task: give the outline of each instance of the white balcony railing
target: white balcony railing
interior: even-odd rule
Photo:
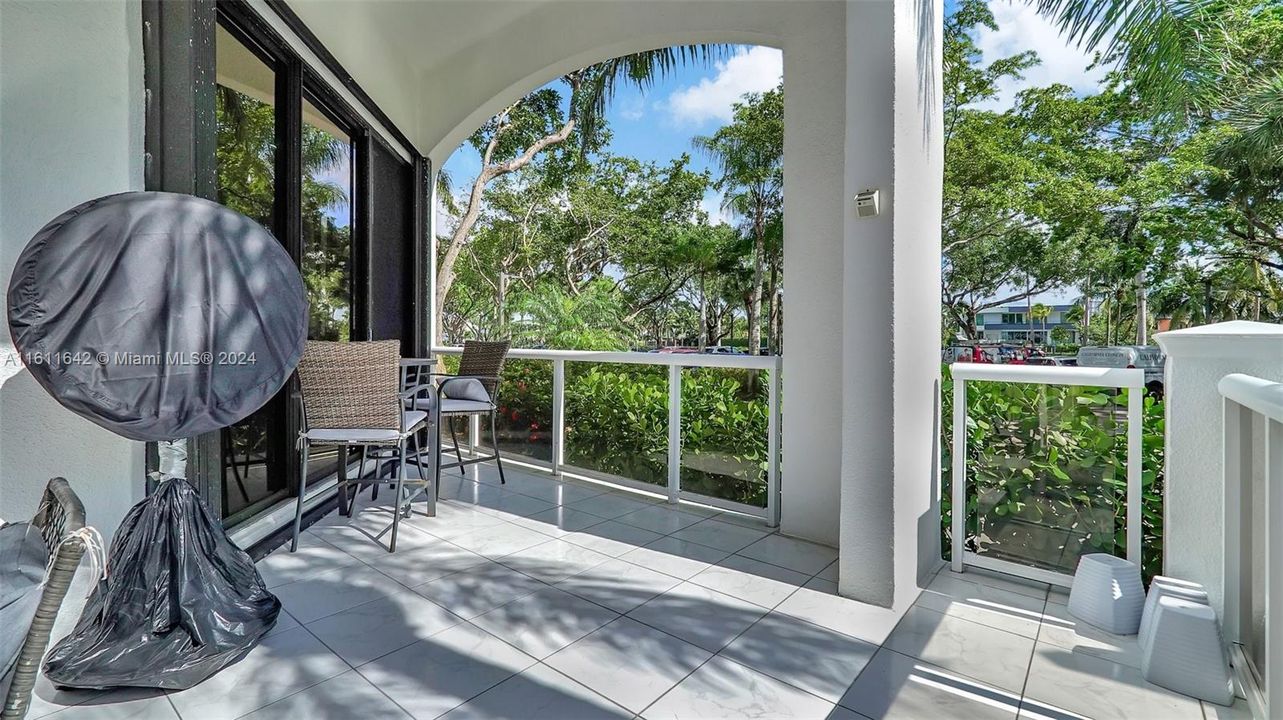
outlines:
[[[951,496],[952,570],[961,572],[970,565],[1069,588],[1073,565],[1086,535],[1112,539],[1115,508],[1111,504],[1119,481],[1111,476],[1083,480],[1099,467],[1112,467],[1112,459],[1102,466],[1078,462],[1076,478],[1057,478],[1060,448],[1055,447],[1057,440],[1068,442],[1061,428],[1067,415],[1080,411],[1077,402],[1089,403],[1094,396],[1061,394],[1062,400],[1073,400],[1072,406],[1056,411],[1043,406],[1028,409],[1038,417],[972,417],[968,404],[968,385],[979,382],[1127,390],[1125,484],[1126,558],[1140,564],[1142,549],[1142,433],[1144,373],[1138,369],[1125,369],[979,364],[960,362],[949,366],[953,378]],[[967,550],[967,524],[971,483],[969,475],[968,419],[986,426],[995,445],[1003,443],[1002,449],[978,448],[979,453],[993,454],[984,470],[989,486],[985,491],[1001,499],[1000,519],[1005,522],[1001,539],[986,530],[978,496],[976,541],[983,538],[999,550],[989,553]],[[1098,409],[1101,423],[1115,424],[1122,419],[1108,395]],[[1101,496],[1099,508],[1079,498],[1086,493],[1082,482],[1096,482]],[[1028,483],[1032,497],[1008,498],[1016,481]],[[1061,488],[1054,499],[1038,494],[1037,488],[1057,484]],[[1021,542],[1048,546],[1022,558]],[[1098,422],[1092,415],[1075,427]]]
[[[1283,384],[1243,374],[1229,374],[1218,383],[1224,410],[1224,569],[1223,632],[1230,647],[1232,664],[1255,718],[1275,717],[1270,711],[1272,693],[1283,691],[1283,625],[1273,619],[1283,618],[1283,572],[1273,572],[1283,554],[1283,533],[1271,532],[1283,503]],[[1254,468],[1257,457],[1263,457],[1263,467]],[[1255,432],[1254,426],[1263,427],[1263,432]]]
[[[635,489],[655,491],[658,486],[631,478],[603,474],[587,468],[574,467],[566,462],[566,363],[647,365],[668,367],[667,444],[667,495],[670,502],[685,500],[762,517],[772,528],[779,525],[780,380],[781,358],[777,356],[578,351],[513,348],[508,355],[511,360],[549,361],[552,365],[551,422],[551,461],[544,463],[521,456],[520,461],[543,467],[558,476],[563,472],[601,479]],[[765,507],[760,507],[684,489],[682,483],[682,371],[687,368],[726,368],[765,372],[767,395],[767,458]],[[469,432],[469,444],[476,445],[481,437],[480,419],[474,416]],[[449,356],[462,354],[459,347],[433,347],[433,353]]]

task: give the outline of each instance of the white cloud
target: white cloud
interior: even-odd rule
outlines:
[[[703,78],[696,84],[675,90],[662,105],[675,121],[691,124],[701,124],[712,119],[730,123],[732,117],[732,105],[746,93],[767,91],[779,85],[782,74],[782,54],[778,49],[760,46],[738,50],[732,57],[717,63],[715,76]]]
[[[618,112],[621,118],[631,121],[635,121],[641,119],[645,113],[646,96],[642,93],[638,93],[619,102],[619,108]]]
[[[1106,74],[1106,68],[1087,69],[1093,57],[1081,49],[1067,44],[1056,27],[1029,5],[1008,0],[993,0],[990,4],[998,29],[994,31],[981,27],[975,35],[976,43],[983,53],[985,63],[1028,50],[1036,51],[1042,63],[1025,71],[1025,81],[1006,79],[999,84],[1000,91],[997,99],[983,104],[985,108],[1000,110],[1011,106],[1016,92],[1026,87],[1041,87],[1056,83],[1067,85],[1080,94],[1090,94],[1097,91]]]
[[[702,209],[708,216],[710,224],[714,225],[725,224],[732,225],[736,222],[733,214],[721,206],[724,200],[724,194],[709,190],[702,199],[700,204]]]

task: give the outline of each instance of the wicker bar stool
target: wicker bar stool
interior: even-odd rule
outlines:
[[[34,616],[21,648],[0,717],[4,720],[18,720],[26,715],[43,657],[48,646],[57,616],[86,548],[83,538],[76,533],[85,527],[85,513],[82,503],[64,478],[53,478],[47,485],[31,525],[39,528],[52,561]]]
[[[491,460],[495,461],[501,482],[506,484],[501,456],[498,447],[496,421],[503,366],[511,344],[510,340],[494,341],[466,340],[464,344],[458,372],[454,375],[436,374],[440,417],[449,424],[456,462],[443,465],[438,458],[445,450],[438,445],[436,475],[444,468],[459,468],[461,475],[465,466]],[[489,415],[493,454],[464,460],[457,434],[451,419],[458,417],[469,417],[475,415]],[[426,403],[419,401],[416,408]]]
[[[429,383],[401,391],[399,340],[368,342],[308,341],[297,371],[301,396],[302,416],[298,443],[302,454],[302,467],[291,548],[292,553],[297,547],[305,501],[309,453],[312,446],[336,446],[340,448],[340,509],[349,508],[349,481],[346,476],[347,449],[354,446],[395,449],[398,469],[395,477],[386,481],[395,486],[395,504],[392,524],[382,532],[392,531],[388,551],[395,551],[400,520],[420,494],[427,494],[429,515],[435,514],[436,493],[427,491],[436,478],[419,473],[419,478],[406,478],[407,444],[414,444],[414,457],[421,455],[416,432],[436,425],[434,415],[427,410],[406,409],[407,405],[422,405],[431,409],[434,389]]]

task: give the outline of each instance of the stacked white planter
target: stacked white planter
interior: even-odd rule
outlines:
[[[1197,583],[1161,576],[1155,576],[1151,581],[1143,610],[1138,639],[1142,649],[1146,646],[1151,636],[1158,602],[1163,597],[1175,597],[1204,605],[1208,604],[1207,592],[1203,586]]]
[[[1215,613],[1208,604],[1206,590],[1199,584],[1159,576],[1152,580],[1140,628],[1142,671],[1147,681],[1187,695],[1222,705],[1230,705],[1233,700],[1233,688],[1227,654]]]
[[[1138,633],[1145,601],[1145,592],[1139,568],[1135,563],[1106,554],[1097,553],[1081,556],[1070,593],[1068,608],[1071,616],[1114,634],[1129,635]]]

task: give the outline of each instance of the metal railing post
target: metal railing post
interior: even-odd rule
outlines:
[[[1143,447],[1143,387],[1128,387],[1127,465],[1126,532],[1126,551],[1128,560],[1140,566],[1142,562],[1142,549],[1143,527],[1142,512],[1143,500],[1142,477]]]
[[[1223,630],[1226,641],[1232,644],[1242,642],[1240,619],[1242,615],[1244,594],[1241,586],[1244,568],[1243,557],[1244,547],[1250,547],[1251,534],[1245,480],[1249,475],[1252,459],[1251,449],[1252,417],[1248,409],[1227,398],[1223,398],[1223,480],[1225,496],[1223,511],[1223,547],[1224,551],[1223,582]]]
[[[769,527],[779,527],[781,508],[780,483],[780,421],[779,395],[781,380],[781,362],[777,359],[774,368],[768,371],[768,441],[767,496],[767,521]]]
[[[1283,693],[1283,574],[1277,567],[1283,555],[1283,532],[1274,532],[1270,522],[1283,506],[1283,422],[1266,416],[1265,421],[1264,501],[1263,516],[1266,520],[1263,527],[1265,607],[1264,689],[1267,717],[1274,717],[1283,701],[1279,701],[1279,693]]]
[[[966,428],[966,381],[955,376],[954,383],[952,469],[951,479],[952,489],[951,518],[952,549],[951,556],[951,570],[959,573],[963,571],[963,555],[965,546],[966,490],[966,457],[967,451]]]
[[[561,359],[553,359],[552,407],[552,447],[551,467],[553,476],[560,476],[564,462],[565,432],[565,361]]]
[[[680,494],[681,450],[681,366],[672,363],[669,367],[668,443],[668,499],[670,503],[678,502]]]

